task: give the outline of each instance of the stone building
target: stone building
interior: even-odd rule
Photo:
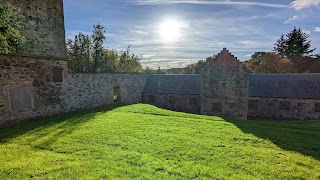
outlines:
[[[250,119],[270,119],[293,120],[298,120],[311,119],[316,120],[320,119],[320,74],[254,74],[249,77],[250,86],[249,87],[249,109],[248,113]]]
[[[68,112],[113,103],[138,103],[143,102],[153,104],[160,107],[178,111],[209,115],[216,115],[228,118],[245,119],[297,119],[320,119],[320,74],[283,74],[249,75],[241,64],[227,49],[223,49],[204,70],[202,75],[159,75],[137,74],[70,74],[67,69],[63,9],[62,0],[34,0],[30,1],[14,0],[0,0],[0,4],[5,4],[11,8],[15,9],[23,23],[21,31],[29,39],[22,49],[15,54],[4,55],[0,53],[0,127],[21,122],[28,119]]]
[[[240,119],[262,119],[285,120],[303,120],[311,119],[316,120],[320,119],[320,74],[253,74],[249,75],[239,62],[227,49],[223,49],[211,62],[204,70],[202,75],[150,75],[143,92],[143,102],[155,105],[159,107],[180,111],[194,113],[199,113],[196,109],[200,109],[200,114],[221,116],[222,117]],[[196,100],[201,103],[192,105],[192,99]]]
[[[17,12],[21,22],[21,32],[27,39],[26,43],[16,54],[0,55],[0,125],[17,121],[24,119],[32,118],[44,115],[49,115],[61,112],[61,107],[63,107],[64,91],[64,84],[67,74],[66,50],[65,39],[63,9],[62,0],[55,1],[47,0],[20,1],[4,0],[0,0],[0,3],[9,7]]]
[[[201,75],[150,75],[146,84],[143,91],[143,102],[151,104],[168,109],[173,110],[185,112],[195,113],[200,114],[200,93]]]
[[[204,70],[202,74],[201,93],[201,114],[209,115],[213,115],[237,119],[247,119],[248,105],[248,94],[249,90],[248,85],[248,74],[246,70],[236,57],[234,57],[225,47],[217,56],[210,60],[209,64]]]

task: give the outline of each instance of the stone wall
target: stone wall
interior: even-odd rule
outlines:
[[[63,3],[62,0],[0,0],[0,4],[14,10],[17,14],[21,22],[20,24],[22,33],[27,39],[26,44],[16,53],[20,55],[36,56],[47,57],[61,59],[65,59],[66,57],[65,33],[64,26]]]
[[[67,75],[66,71],[67,67],[66,61],[61,61],[49,59],[8,55],[0,55],[0,125],[8,123],[36,117],[44,115],[51,115],[63,111],[64,103],[64,84],[63,82]],[[60,79],[55,79],[57,76],[55,69],[60,69],[59,73]]]
[[[142,101],[142,92],[149,75],[139,74],[68,74],[67,69],[67,62],[50,59],[9,55],[0,55],[0,126],[15,124],[28,119],[44,116],[48,116],[71,111],[88,108],[101,105],[114,103],[113,94],[114,87],[119,87],[121,102],[126,103],[137,103]]]
[[[212,115],[229,118],[240,119],[247,119],[248,105],[248,99],[249,87],[248,74],[245,69],[234,56],[230,54],[228,50],[223,49],[211,62],[204,70],[202,74],[201,93],[201,114],[208,115]]]
[[[147,93],[143,93],[143,103],[151,104],[161,108],[163,108],[176,111],[198,114],[200,113],[200,95],[179,94],[167,94]]]
[[[134,103],[138,103],[142,102],[142,93],[148,77],[148,75],[144,74],[70,74],[67,79],[66,86],[66,91],[67,89],[65,100],[70,108],[70,110],[85,109],[83,108],[93,107],[106,104],[110,104],[114,103],[114,88],[119,86],[120,90],[120,101],[116,101],[129,104]]]
[[[253,97],[249,97],[249,101],[248,108],[249,106],[248,114],[248,118],[256,120],[260,119],[287,120],[320,120],[320,99],[302,99],[280,98],[269,98]]]

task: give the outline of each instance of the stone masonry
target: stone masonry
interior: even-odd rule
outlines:
[[[248,114],[249,118],[257,120],[262,119],[285,120],[320,120],[320,99],[303,99],[281,98],[277,98],[255,97],[249,97],[249,107]]]
[[[39,57],[39,56],[48,58],[48,57],[62,60],[66,58],[65,37],[64,23],[63,2],[62,0],[0,0],[0,4],[14,10],[17,14],[21,22],[21,30],[23,34],[28,40],[22,48],[17,54],[22,55],[35,56]]]
[[[143,89],[147,80],[147,75],[139,74],[69,74],[67,69],[63,8],[63,0],[34,0],[30,1],[14,0],[0,0],[1,5],[4,5],[15,10],[21,21],[21,30],[23,34],[27,39],[27,43],[16,54],[0,55],[0,127],[21,122],[28,119],[68,112],[117,102],[130,103],[137,103],[141,102]]]
[[[57,60],[41,58],[27,57],[11,55],[0,55],[0,126],[4,123],[21,119],[27,119],[41,115],[51,115],[61,111],[60,107],[62,107],[64,95],[63,96],[64,86],[63,82],[67,75],[66,68],[67,70],[67,62]],[[54,80],[54,71],[55,67],[61,69],[61,81]],[[29,89],[32,97],[23,100],[24,93]],[[15,97],[19,99],[14,100]],[[31,101],[32,105],[29,105]]]
[[[204,70],[202,74],[201,93],[201,114],[210,115],[214,115],[228,118],[241,119],[247,119],[248,105],[248,91],[249,93],[248,84],[248,74],[237,58],[235,58],[225,47],[216,57],[212,59],[210,63]]]
[[[119,97],[122,98],[117,102],[130,103],[137,103],[141,102],[143,89],[147,80],[148,75],[142,74],[71,74],[67,73],[66,61],[60,61],[40,58],[36,59],[35,58],[7,55],[0,55],[0,117],[0,127],[6,125],[15,124],[23,121],[29,119],[74,111],[102,105],[114,103],[114,87],[119,87],[120,91]]]
[[[200,114],[200,95],[180,94],[169,94],[149,93],[143,93],[143,98],[142,102],[150,104],[167,109],[176,111],[192,113],[196,114]]]
[[[271,89],[267,81],[260,81],[262,77],[258,77],[258,83],[253,85],[253,97],[249,93],[249,79],[247,71],[238,60],[225,48],[216,56],[204,70],[202,75],[184,75],[160,77],[143,74],[70,74],[67,68],[63,8],[62,0],[0,0],[1,5],[7,6],[15,10],[22,22],[21,31],[27,38],[27,43],[16,54],[0,55],[0,127],[13,124],[19,123],[28,119],[68,112],[103,105],[121,102],[126,103],[136,103],[145,102],[173,110],[210,115],[215,115],[227,118],[242,119],[252,118],[257,119],[320,119],[320,83],[318,75],[300,76],[301,79],[294,84],[287,77],[280,81]],[[305,87],[309,85],[308,91],[298,87]],[[286,94],[291,90],[295,90],[290,96]]]

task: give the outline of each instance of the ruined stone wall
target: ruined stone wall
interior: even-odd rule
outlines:
[[[27,41],[20,51],[16,53],[20,55],[36,56],[47,57],[59,59],[65,59],[66,57],[65,33],[64,26],[63,4],[62,0],[0,0],[0,4],[14,10],[17,14],[21,22],[20,24],[22,33],[27,39]]]
[[[261,119],[286,120],[320,120],[320,99],[302,99],[280,98],[269,98],[253,97],[249,97],[248,112],[248,118],[255,120]]]
[[[230,54],[228,50],[224,49],[216,57],[204,70],[202,74],[201,93],[201,114],[218,116],[227,118],[242,119],[247,119],[248,105],[249,81],[248,74],[245,69],[234,56]]]
[[[136,103],[141,102],[143,89],[147,80],[148,76],[143,74],[68,74],[67,69],[67,62],[50,59],[9,55],[0,55],[0,126],[18,123],[28,119],[44,116],[48,116],[97,106],[101,105],[114,103],[113,98],[113,88],[119,85],[121,94],[121,102],[126,103]]]
[[[176,111],[198,114],[200,113],[200,95],[196,95],[176,94],[167,94],[147,93],[143,93],[143,103],[151,104],[161,108],[163,108]]]

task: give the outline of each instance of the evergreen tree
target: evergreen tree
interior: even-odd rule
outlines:
[[[282,34],[278,40],[277,41],[275,45],[274,50],[276,52],[282,56],[286,56],[286,51],[288,48],[287,44],[287,40],[283,34]]]
[[[304,56],[306,56],[313,52],[316,49],[311,49],[311,44],[308,40],[309,35],[300,28],[293,27],[295,28],[285,36],[281,35],[276,44],[275,43],[274,51],[284,57]]]

